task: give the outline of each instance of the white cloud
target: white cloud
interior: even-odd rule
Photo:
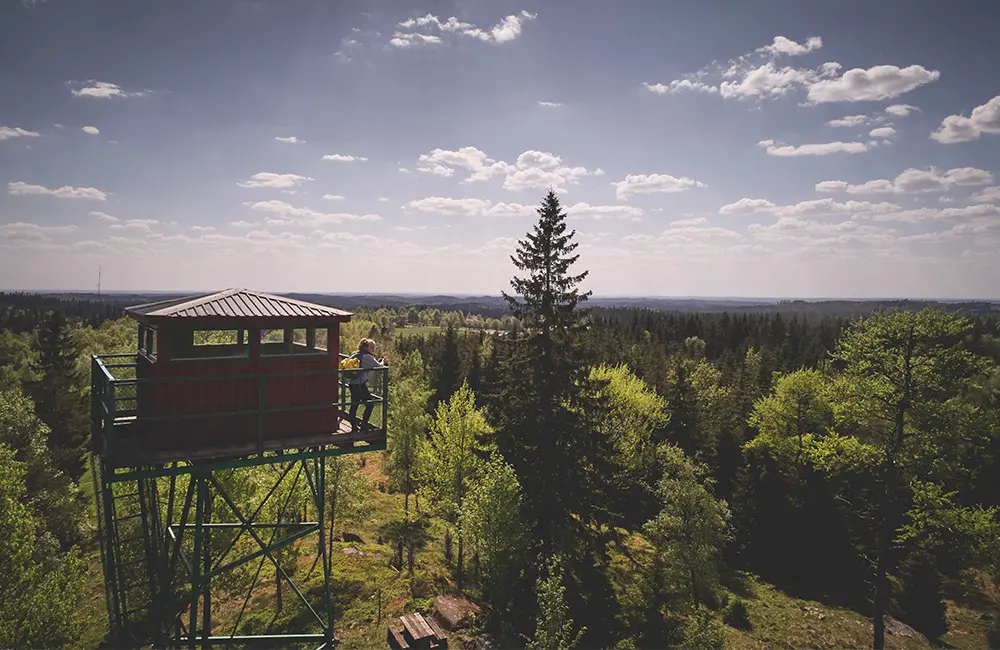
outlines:
[[[639,194],[664,193],[672,193],[684,191],[693,188],[705,187],[705,183],[686,177],[676,177],[666,174],[628,174],[623,181],[612,183],[616,188],[616,195],[618,199],[627,201],[630,197]]]
[[[892,212],[900,209],[898,205],[884,202],[874,203],[863,201],[854,201],[838,202],[828,198],[801,202],[787,205],[778,205],[765,199],[743,198],[738,201],[722,206],[718,212],[723,215],[745,215],[766,213],[782,217],[800,217],[830,215],[861,214],[883,214]]]
[[[693,91],[711,93],[718,92],[718,88],[700,81],[688,79],[676,79],[667,84],[658,83],[652,84],[644,81],[642,85],[648,90],[656,94],[676,93],[686,91]]]
[[[41,242],[50,241],[50,235],[64,234],[76,231],[78,227],[73,225],[65,226],[44,226],[32,223],[17,222],[0,225],[0,239],[10,239],[39,241]]]
[[[970,117],[959,115],[952,115],[945,117],[937,131],[931,134],[931,138],[941,143],[949,144],[974,140],[979,138],[981,134],[1000,134],[1000,95],[994,97],[984,104],[976,107],[972,111]]]
[[[295,136],[285,137],[277,136],[273,138],[279,142],[295,144],[300,143],[305,143],[304,140],[299,139]]]
[[[408,33],[396,32],[389,41],[392,46],[399,48],[408,48],[420,45],[425,45],[438,44],[442,43],[442,39],[438,36],[415,33]]]
[[[1000,186],[991,186],[984,189],[970,197],[973,201],[980,203],[1000,204]]]
[[[937,80],[941,76],[938,70],[929,70],[919,65],[913,65],[903,68],[892,65],[880,65],[867,69],[856,68],[846,71],[840,78],[818,80],[809,85],[807,98],[814,102],[833,102],[878,101],[895,97]]]
[[[260,172],[251,176],[250,180],[244,183],[238,183],[239,186],[249,188],[290,189],[300,186],[303,182],[315,180],[311,178],[294,174],[283,174],[268,172]]]
[[[564,104],[560,102],[538,101],[538,105],[542,107],[547,107],[551,108],[560,107]]]
[[[71,91],[74,96],[96,98],[127,97],[143,97],[149,94],[150,91],[126,92],[117,84],[106,82],[92,80],[87,82],[67,82],[71,85],[78,85],[82,86]]]
[[[889,106],[884,109],[887,114],[902,117],[906,117],[912,112],[920,110],[917,107],[905,104],[897,104]]]
[[[926,170],[911,168],[900,173],[894,180],[878,179],[855,185],[840,181],[824,181],[817,184],[815,190],[823,192],[837,192],[841,191],[853,194],[900,193],[916,193],[944,191],[957,186],[970,186],[985,185],[993,182],[994,175],[988,171],[971,167],[956,168],[943,172],[932,167]]]
[[[764,97],[774,95],[781,95],[796,87],[803,85],[812,79],[813,75],[811,71],[787,67],[778,68],[771,61],[748,72],[740,82],[731,82],[725,81],[720,84],[719,91],[720,95],[725,98]]]
[[[20,137],[38,137],[41,135],[37,132],[31,131],[18,127],[0,126],[0,141]]]
[[[615,219],[636,221],[640,221],[644,213],[641,209],[630,206],[612,205],[591,205],[585,202],[578,202],[578,203],[565,207],[564,212],[571,218],[589,218],[597,220],[610,219]]]
[[[8,193],[15,195],[49,195],[61,198],[76,198],[97,200],[104,201],[107,197],[106,193],[95,188],[89,187],[77,187],[65,186],[54,189],[50,189],[43,186],[27,184],[20,181],[8,183]]]
[[[152,227],[159,225],[160,221],[153,219],[132,219],[119,223],[115,223],[111,225],[111,228],[118,229],[129,229],[146,231],[150,231]]]
[[[737,201],[723,206],[719,210],[719,214],[726,215],[743,215],[764,212],[768,212],[776,206],[770,200],[745,197]]]
[[[217,229],[212,226],[192,225],[190,229],[197,232],[213,232]]]
[[[413,174],[412,170],[409,169],[404,167],[399,167],[398,170],[400,173],[407,174]]]
[[[234,227],[243,229],[244,228],[249,228],[258,226],[260,224],[253,222],[248,222],[244,220],[237,220],[239,221],[230,222],[230,225]]]
[[[402,21],[397,24],[398,28],[421,31],[395,32],[389,43],[398,48],[407,48],[420,45],[437,44],[444,42],[442,38],[425,32],[436,31],[442,33],[452,33],[474,38],[483,42],[501,44],[515,40],[522,34],[524,23],[536,18],[537,14],[522,11],[517,14],[508,15],[491,28],[481,29],[473,24],[460,21],[456,17],[451,17],[444,21],[431,14]]]
[[[101,221],[109,223],[116,223],[120,222],[120,219],[106,213],[97,211],[92,211],[88,215],[96,218]]]
[[[357,156],[345,154],[327,154],[322,157],[322,160],[341,162],[366,162],[370,159],[366,157]]]
[[[757,52],[764,52],[776,55],[784,54],[793,56],[802,55],[812,51],[822,48],[822,38],[815,36],[809,37],[804,44],[800,44],[783,36],[775,36],[771,45],[758,48]]]
[[[382,202],[389,202],[390,200],[389,198],[385,197],[379,197],[377,200],[377,201]]]
[[[696,217],[698,218],[683,219],[674,221],[669,224],[671,228],[677,227],[696,226],[707,225],[710,221],[704,217]]]
[[[869,117],[865,115],[852,115],[828,121],[826,124],[832,127],[855,127],[864,124],[868,121]]]
[[[283,201],[275,200],[249,202],[244,204],[254,210],[269,213],[269,216],[265,217],[265,222],[270,225],[313,225],[327,223],[338,223],[351,220],[374,221],[381,220],[380,216],[374,214],[326,213],[316,211],[309,208],[301,208],[295,207]]]
[[[330,194],[324,194],[322,198],[326,200],[330,200],[334,201],[345,200],[346,197],[342,195]]]
[[[529,189],[553,189],[564,192],[568,186],[576,184],[580,178],[593,174],[583,167],[570,167],[564,164],[560,157],[552,153],[532,150],[521,153],[513,164],[492,159],[484,152],[470,145],[456,150],[435,149],[418,157],[418,171],[451,178],[458,169],[468,171],[469,175],[460,182],[466,184],[503,176],[503,188],[514,191]]]
[[[522,216],[530,216],[535,214],[536,210],[533,206],[514,203],[500,203],[494,204],[488,200],[472,198],[465,198],[459,199],[434,196],[408,202],[405,207],[425,212],[454,216],[483,216],[487,217]]]
[[[100,130],[96,127],[87,125],[89,126],[83,126],[81,130],[86,133],[92,135],[100,135]]]
[[[870,136],[874,138],[881,138],[885,139],[890,138],[896,135],[897,131],[890,125],[890,126],[879,127],[871,130],[869,133]]]
[[[783,157],[810,156],[822,156],[837,153],[847,153],[854,154],[867,151],[870,147],[866,143],[858,142],[847,142],[839,141],[824,143],[807,144],[796,146],[778,144],[771,140],[764,140],[757,144],[765,149],[768,155]]]

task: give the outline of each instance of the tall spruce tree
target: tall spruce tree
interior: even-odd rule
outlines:
[[[60,312],[53,312],[39,327],[37,337],[38,359],[38,381],[30,383],[29,390],[35,403],[38,416],[52,430],[48,440],[53,459],[57,467],[78,482],[84,471],[84,458],[88,437],[88,422],[85,399],[80,389],[82,383],[76,369],[77,349],[69,333],[69,326]]]
[[[526,514],[535,527],[535,537],[546,554],[565,547],[582,532],[581,527],[600,518],[602,503],[600,467],[611,455],[602,451],[602,437],[591,425],[595,412],[584,355],[576,336],[585,327],[584,314],[577,306],[591,295],[577,289],[589,272],[570,274],[570,268],[578,259],[573,231],[567,231],[566,217],[554,192],[549,191],[538,210],[539,221],[519,244],[511,261],[524,276],[511,279],[515,295],[503,294],[514,316],[526,327],[524,334],[510,337],[504,350],[493,408],[497,425],[496,441],[506,460],[513,466],[524,487]]]

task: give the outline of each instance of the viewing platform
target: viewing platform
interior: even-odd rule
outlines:
[[[350,320],[350,312],[239,288],[217,293],[158,302],[127,308],[126,313],[138,322],[136,353],[93,356],[91,406],[93,448],[110,468],[240,457],[268,452],[335,445],[365,451],[385,448],[388,368],[366,370],[340,369],[340,324]],[[369,427],[364,429],[349,422],[350,397],[347,382],[358,372],[367,373],[374,409]],[[358,404],[359,420],[365,404]]]

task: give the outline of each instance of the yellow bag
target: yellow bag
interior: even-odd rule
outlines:
[[[339,364],[339,368],[343,370],[346,369],[356,369],[360,368],[360,362],[358,358],[354,356],[352,356],[341,360]]]

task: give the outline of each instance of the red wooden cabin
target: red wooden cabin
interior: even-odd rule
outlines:
[[[110,357],[95,357],[95,371],[110,381],[94,383],[94,402],[103,435],[102,450],[107,461],[119,466],[173,460],[242,455],[263,451],[335,444],[385,441],[384,417],[373,417],[374,431],[352,432],[344,419],[349,400],[339,368],[340,323],[350,321],[351,313],[329,307],[242,289],[231,289],[216,293],[163,301],[126,308],[126,313],[138,321],[138,342],[133,381],[114,371],[133,365],[113,362]],[[386,374],[373,372],[372,392],[384,394]]]

